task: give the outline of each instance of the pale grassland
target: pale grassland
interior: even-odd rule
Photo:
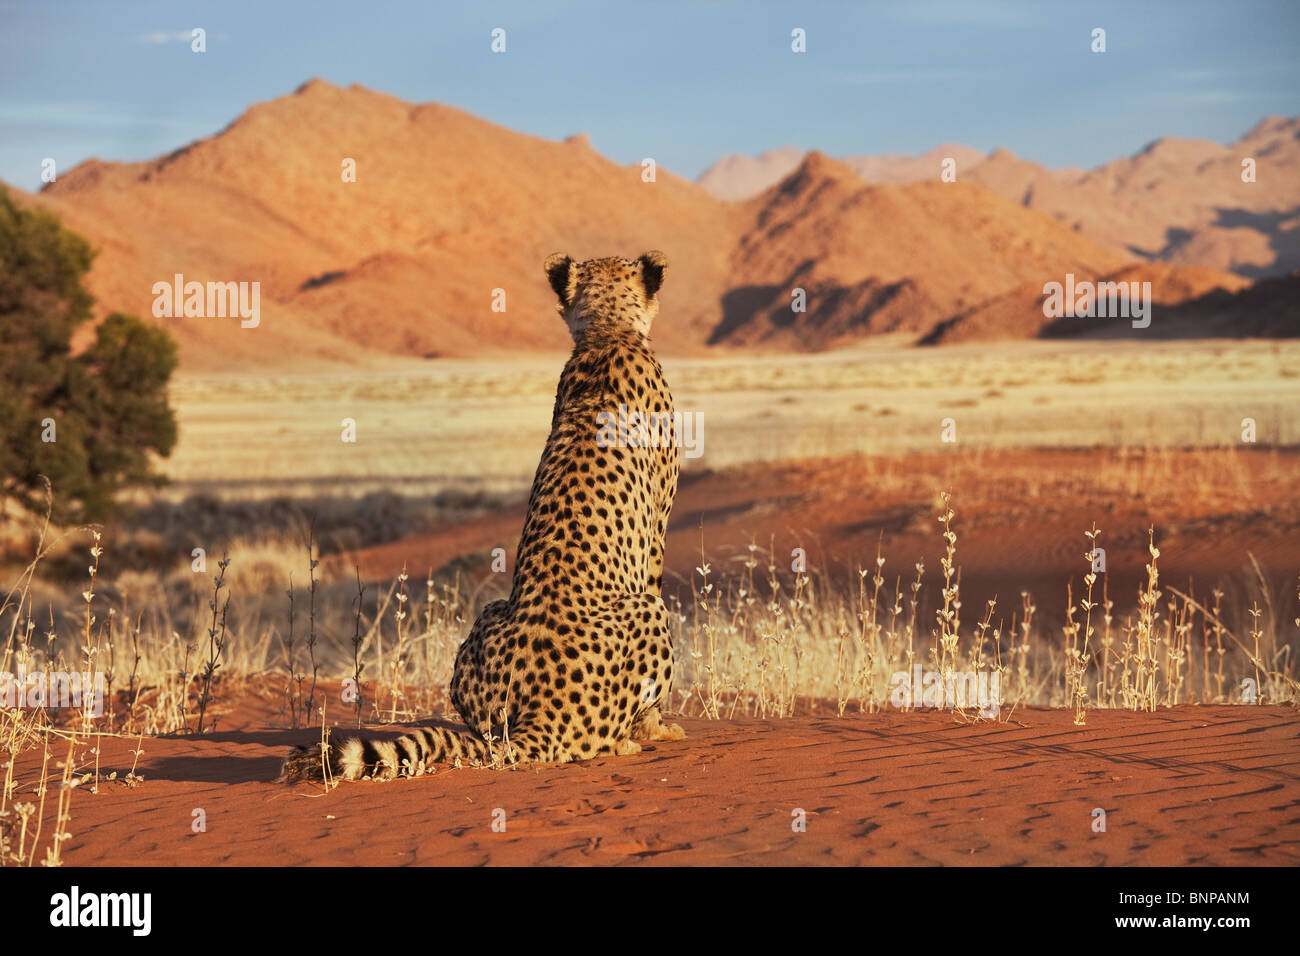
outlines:
[[[1259,444],[1300,445],[1300,342],[1215,342],[1008,343],[925,349],[893,347],[805,356],[669,359],[663,362],[680,410],[703,415],[703,455],[685,463],[686,469],[859,453],[879,456],[940,449],[941,421],[952,418],[962,448],[1107,447],[1224,447],[1241,444],[1243,417],[1256,419]],[[175,500],[197,491],[237,499],[291,495],[356,495],[378,490],[430,495],[450,489],[485,494],[525,493],[550,424],[555,384],[565,356],[559,354],[525,361],[401,363],[388,370],[308,376],[179,376],[172,391],[181,426],[181,445],[162,467],[175,483],[165,494]],[[357,443],[341,441],[343,418],[357,421]]]

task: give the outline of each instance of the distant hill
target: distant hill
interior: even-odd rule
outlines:
[[[942,158],[950,156],[957,160],[958,181],[984,186],[1015,202],[1063,222],[1102,245],[1133,258],[1182,265],[1199,265],[1252,278],[1283,274],[1300,267],[1300,118],[1268,117],[1228,147],[1205,140],[1158,139],[1131,157],[1121,158],[1090,171],[1047,169],[999,148],[984,156],[969,147],[943,145],[917,157],[883,156],[846,158],[843,162],[867,181],[880,184],[938,180]],[[763,154],[756,160],[741,156],[724,156],[697,178],[697,183],[717,197],[734,201],[751,198],[777,182],[797,165],[803,153],[789,148]],[[1256,182],[1242,182],[1242,161],[1248,157],[1256,162]]]
[[[1129,261],[1053,221],[983,189],[927,181],[892,187],[866,185],[847,165],[812,151],[789,177],[741,206],[748,218],[733,260],[732,276],[742,284],[729,291],[723,319],[709,341],[774,345],[794,349],[835,346],[866,334],[897,331],[923,333],[947,318],[1025,284],[1067,274],[1092,275],[1116,270]],[[802,317],[791,312],[791,289],[804,288],[809,310]]]
[[[905,332],[934,339],[1038,335],[1043,323],[1026,316],[1034,290],[1068,272],[1094,278],[1135,266],[1134,243],[1103,242],[1054,214],[1045,174],[990,156],[950,185],[932,179],[893,185],[869,185],[855,166],[809,152],[762,192],[742,202],[727,202],[660,167],[654,182],[643,182],[641,165],[623,167],[601,157],[581,135],[558,143],[509,131],[446,105],[416,105],[356,86],[341,88],[313,79],[292,94],[252,107],[222,131],[151,162],[121,163],[87,160],[26,201],[53,209],[101,250],[88,280],[102,310],[123,309],[149,316],[157,281],[261,282],[261,324],[244,330],[234,318],[161,318],[180,340],[183,367],[201,369],[245,366],[302,368],[313,362],[365,363],[393,355],[433,358],[565,349],[569,343],[540,266],[553,250],[582,257],[663,249],[671,262],[653,338],[664,353],[693,354],[719,347],[783,350],[829,348],[882,332]],[[1237,276],[1167,265],[1155,273],[1170,304],[1245,285]],[[953,146],[918,159],[891,157],[873,175],[907,178]],[[1062,179],[1063,188],[1103,190],[1095,172]],[[1115,189],[1141,189],[1141,175],[1114,173]],[[356,161],[356,182],[342,182],[343,159]],[[807,311],[791,311],[793,290],[804,289]],[[1029,202],[1003,194],[1013,186],[1033,192]],[[504,290],[505,312],[492,309],[496,290]],[[1281,128],[1267,127],[1260,141],[1274,142]],[[993,320],[997,308],[1014,306],[1021,311]],[[988,188],[974,182],[981,168],[990,176]]]
[[[1235,335],[1269,337],[1282,334],[1283,325],[1274,316],[1261,325],[1255,318],[1235,329],[1230,322],[1216,321],[1211,325],[1192,318],[1206,314],[1206,303],[1214,302],[1214,311],[1223,317],[1248,311],[1237,305],[1246,300],[1252,285],[1244,278],[1199,267],[1179,267],[1156,263],[1131,264],[1099,275],[1076,275],[1077,280],[1151,284],[1152,310],[1150,327],[1139,330],[1123,318],[1049,317],[1044,314],[1043,282],[1029,282],[937,324],[925,335],[921,344],[948,344],[956,342],[1002,340],[1032,337],[1142,337],[1155,338]],[[1300,334],[1299,324],[1290,334]],[[1064,273],[1053,278],[1061,283]]]
[[[565,347],[568,340],[540,266],[547,254],[561,249],[579,257],[616,252],[633,255],[656,245],[670,251],[671,271],[663,302],[673,318],[656,331],[669,349],[691,347],[715,321],[716,301],[700,301],[699,290],[719,287],[740,213],[663,169],[654,184],[642,183],[640,167],[619,167],[578,141],[558,143],[511,132],[446,105],[416,105],[356,86],[344,89],[315,79],[287,96],[254,106],[219,133],[155,161],[123,164],[89,161],[61,176],[39,196],[103,249],[90,278],[100,299],[147,315],[153,283],[182,272],[188,280],[261,280],[263,320],[258,330],[242,330],[222,320],[173,320],[187,363],[257,362],[284,355],[352,360],[368,353],[464,355],[495,351]],[[356,182],[341,181],[343,158],[356,160]],[[506,290],[506,312],[492,312],[493,289]]]
[[[748,199],[762,192],[795,170],[807,152],[793,146],[763,152],[756,157],[729,155],[715,162],[698,177],[696,183],[718,198],[734,201]],[[845,157],[841,161],[866,181],[876,184],[899,184],[937,177],[939,165],[946,158],[954,158],[959,170],[964,170],[983,160],[984,155],[971,147],[944,144],[918,156],[895,154],[872,156]]]

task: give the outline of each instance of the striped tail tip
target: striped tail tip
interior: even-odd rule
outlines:
[[[277,782],[322,781],[326,778],[326,761],[322,754],[322,743],[314,743],[309,745],[293,747],[284,762]],[[328,763],[328,777],[333,778],[358,779],[364,772],[364,765],[360,763],[361,741],[357,739],[341,740],[336,732],[331,729],[326,740]]]
[[[333,779],[356,780],[367,778],[381,780],[404,776],[418,776],[426,774],[434,763],[485,765],[493,764],[494,755],[486,742],[466,732],[425,727],[394,739],[378,739],[353,736],[344,739],[332,730],[327,738],[329,778]],[[318,744],[294,747],[284,762],[279,782],[318,781],[325,779],[326,761],[322,754],[322,745]]]

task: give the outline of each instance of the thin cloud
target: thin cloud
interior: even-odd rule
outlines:
[[[199,28],[192,28],[187,30],[156,30],[137,36],[136,43],[148,45],[165,45],[175,43],[190,45],[194,39],[193,30]],[[225,40],[229,37],[225,33],[214,34],[208,33],[209,39]]]
[[[160,129],[187,130],[194,126],[191,119],[179,119],[128,113],[117,113],[92,104],[78,103],[47,103],[11,104],[0,104],[0,122],[16,125],[25,125],[37,128],[122,128],[155,127]]]
[[[1204,90],[1202,91],[1188,91],[1180,94],[1183,99],[1190,102],[1209,105],[1230,103],[1242,101],[1251,98],[1250,94],[1229,90]]]
[[[1195,68],[1173,69],[1170,74],[1174,79],[1185,82],[1219,82],[1227,80],[1237,80],[1262,75],[1267,76],[1285,72],[1295,72],[1298,64],[1288,63],[1286,64],[1255,64],[1230,68]]]
[[[988,1],[974,5],[964,0],[913,0],[913,2],[892,6],[883,15],[897,21],[923,24],[929,26],[974,27],[1005,30],[1017,30],[1036,29],[1043,21],[1042,13],[1030,4]]]
[[[137,36],[137,43],[151,45],[163,45],[173,43],[191,43],[193,39],[193,29],[188,30],[157,30]]]
[[[917,69],[902,69],[898,70],[858,72],[845,74],[840,78],[843,83],[854,85],[863,85],[920,82],[944,82],[980,78],[989,74],[977,71]]]

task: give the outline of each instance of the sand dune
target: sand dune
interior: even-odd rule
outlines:
[[[276,729],[269,701],[249,696],[221,701],[218,731],[203,737],[148,739],[136,770],[145,780],[133,789],[112,781],[74,791],[65,861],[72,865],[666,865],[875,864],[898,865],[1294,865],[1300,861],[1292,818],[1300,783],[1293,712],[1279,707],[1180,707],[1151,714],[1094,710],[1080,729],[1063,710],[1016,709],[1008,720],[967,722],[944,710],[782,719],[682,720],[688,741],[654,744],[635,756],[508,770],[446,769],[412,780],[349,783],[323,796],[320,787],[272,783],[287,746],[311,740],[320,732]],[[107,738],[101,742],[100,773],[130,770],[135,740]],[[1093,832],[1095,808],[1106,811],[1106,832]],[[20,757],[23,773],[39,767],[39,754]],[[191,830],[197,808],[204,812],[205,832]]]

